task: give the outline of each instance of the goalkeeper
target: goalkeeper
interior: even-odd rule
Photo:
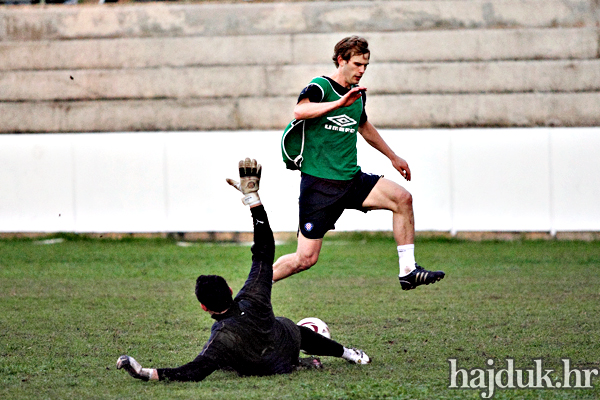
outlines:
[[[227,178],[228,183],[243,193],[242,202],[250,207],[254,228],[254,243],[252,247],[252,266],[246,282],[235,298],[225,279],[215,275],[202,275],[197,278],[195,292],[203,310],[209,313],[216,321],[212,326],[210,338],[200,353],[193,361],[176,368],[144,368],[133,358],[125,354],[118,358],[117,369],[125,369],[132,377],[144,380],[200,381],[218,369],[234,370],[241,375],[266,375],[290,373],[299,367],[322,368],[319,358],[299,358],[300,349],[313,355],[341,357],[351,362],[359,364],[369,363],[370,359],[362,350],[348,348],[305,327],[299,326],[289,319],[274,316],[271,303],[271,293],[275,247],[273,235],[265,210],[258,195],[261,167],[256,161],[248,159],[239,162],[240,183]]]

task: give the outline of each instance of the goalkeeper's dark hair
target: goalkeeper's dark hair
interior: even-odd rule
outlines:
[[[202,275],[197,278],[196,282],[195,293],[198,301],[211,311],[219,313],[225,311],[232,305],[233,301],[231,291],[227,283],[223,277],[216,275]]]
[[[357,55],[370,54],[367,40],[358,36],[351,36],[343,39],[336,44],[334,49],[334,53],[332,59],[336,67],[339,67],[338,56],[341,56],[342,60],[349,61],[353,56]]]

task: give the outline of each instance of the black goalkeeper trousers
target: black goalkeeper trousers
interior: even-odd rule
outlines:
[[[254,228],[254,243],[252,247],[253,261],[260,260],[272,264],[274,259],[275,248],[273,235],[264,206],[261,205],[250,209],[253,218]],[[327,338],[315,332],[309,328],[299,326],[301,337],[301,344],[300,349],[311,355],[328,356],[341,357],[344,352],[344,347],[335,341]]]
[[[344,352],[344,347],[336,341],[327,338],[304,326],[299,326],[301,334],[301,344],[300,349],[311,355],[322,356],[328,356],[341,357]]]

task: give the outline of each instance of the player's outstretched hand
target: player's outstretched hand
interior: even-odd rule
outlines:
[[[262,170],[262,166],[254,159],[246,158],[238,163],[240,180],[239,182],[229,178],[226,179],[227,183],[235,188],[244,194],[242,201],[245,204],[251,206],[260,203],[260,199],[258,195],[259,186]]]

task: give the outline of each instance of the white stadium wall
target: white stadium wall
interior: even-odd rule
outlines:
[[[195,131],[183,132],[0,135],[0,188],[0,232],[241,232],[250,230],[249,214],[240,201],[241,196],[225,183],[225,177],[237,177],[237,160],[248,156],[256,157],[265,167],[260,195],[268,209],[274,231],[293,232],[297,226],[299,172],[286,170],[280,156],[280,131]],[[382,136],[411,166],[413,180],[407,183],[393,170],[388,160],[359,138],[359,162],[364,171],[381,174],[402,184],[413,194],[417,231],[532,231],[553,233],[567,231],[600,231],[600,128],[523,128],[515,129],[382,130]],[[391,231],[390,211],[373,211],[366,215],[357,211],[347,211],[337,224],[337,231]]]

